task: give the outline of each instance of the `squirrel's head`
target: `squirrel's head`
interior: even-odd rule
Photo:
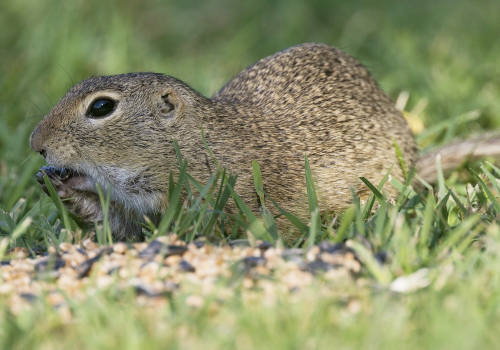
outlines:
[[[97,183],[106,191],[112,185],[112,200],[119,201],[125,206],[148,212],[162,204],[158,202],[168,178],[169,170],[176,166],[174,149],[171,141],[179,136],[179,130],[184,130],[190,125],[197,122],[193,120],[198,114],[191,111],[198,109],[201,100],[207,100],[182,82],[169,76],[152,73],[131,73],[113,76],[94,77],[87,79],[76,85],[59,101],[37,126],[31,135],[30,142],[31,148],[45,157],[49,165],[70,176],[65,180],[73,190],[95,192]]]

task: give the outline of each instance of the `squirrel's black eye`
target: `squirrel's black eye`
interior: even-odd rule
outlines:
[[[89,117],[94,118],[99,118],[104,117],[110,114],[114,109],[116,104],[114,101],[107,99],[96,99],[91,105],[88,114]]]

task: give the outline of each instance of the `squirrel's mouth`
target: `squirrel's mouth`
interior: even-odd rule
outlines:
[[[88,175],[70,168],[60,168],[52,166],[42,166],[36,176],[37,182],[41,184],[43,190],[46,194],[50,195],[44,180],[44,175],[46,175],[49,179],[54,188],[62,199],[67,198],[71,195],[74,190],[84,189],[89,181]]]

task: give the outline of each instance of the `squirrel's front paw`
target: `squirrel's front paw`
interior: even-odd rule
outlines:
[[[68,211],[80,217],[85,223],[93,224],[94,220],[102,220],[102,212],[98,195],[90,192],[80,191],[74,188],[75,183],[78,183],[80,175],[77,172],[63,168],[57,168],[52,166],[40,167],[40,171],[36,175],[36,179],[41,185],[44,192],[48,195],[50,195],[44,180],[44,176],[46,175],[59,196],[63,201],[64,204]]]
[[[50,194],[43,178],[45,174],[49,179],[52,185],[58,194],[61,199],[68,199],[74,195],[75,191],[68,183],[72,176],[71,171],[64,168],[58,168],[51,166],[42,166],[36,176],[37,182],[41,184],[44,192],[48,195]]]

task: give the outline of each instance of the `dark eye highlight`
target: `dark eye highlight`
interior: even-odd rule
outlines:
[[[100,118],[104,117],[108,115],[114,110],[116,105],[115,101],[109,100],[111,99],[96,99],[91,105],[88,112],[88,116],[92,118]]]

